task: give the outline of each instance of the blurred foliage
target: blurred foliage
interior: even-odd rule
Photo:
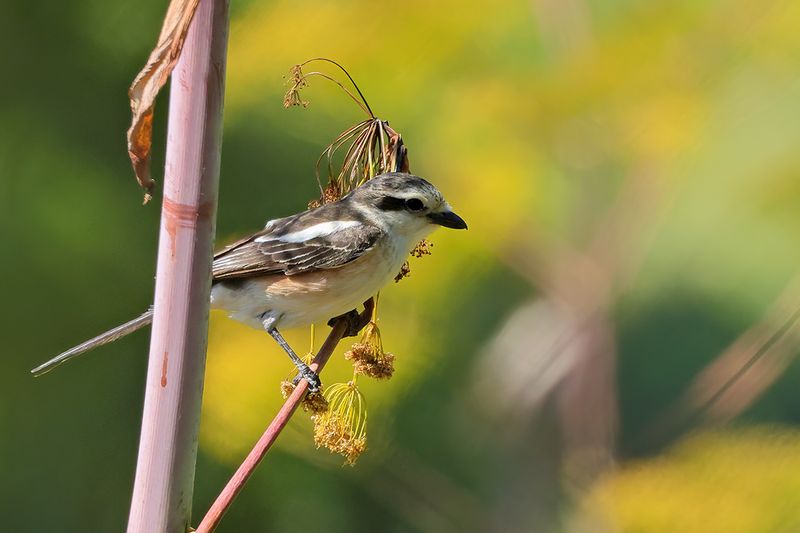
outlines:
[[[219,531],[298,531],[323,526],[328,531],[388,531],[559,531],[573,526],[574,502],[584,496],[623,531],[667,531],[670,519],[709,531],[761,531],[798,522],[791,474],[797,454],[795,429],[722,430],[666,449],[681,433],[648,439],[649,426],[682,395],[689,381],[764,313],[796,273],[800,259],[800,151],[800,4],[786,0],[599,1],[407,2],[400,6],[356,0],[249,1],[233,3],[217,242],[221,244],[301,208],[318,194],[313,165],[324,146],[362,115],[333,88],[315,81],[304,93],[309,109],[283,109],[284,78],[291,65],[319,54],[339,60],[354,75],[376,113],[404,136],[413,171],[435,182],[470,225],[469,233],[436,232],[432,257],[412,260],[412,276],[382,292],[381,330],[386,348],[397,355],[395,376],[389,383],[363,383],[370,410],[370,445],[356,468],[342,468],[340,460],[314,448],[307,416],[300,412],[229,512]],[[156,40],[165,4],[82,1],[52,4],[9,0],[0,19],[0,123],[0,231],[6,250],[0,273],[5,280],[0,367],[0,512],[9,531],[120,531],[126,522],[140,420],[147,336],[138,334],[36,381],[26,371],[46,357],[137,314],[151,302],[158,218],[157,201],[144,208],[125,153],[124,134],[130,120],[126,89]],[[578,486],[565,473],[564,406],[555,394],[534,409],[513,398],[514,419],[486,412],[487,399],[472,388],[487,345],[518,307],[553,292],[546,282],[559,274],[576,293],[608,282],[609,296],[603,312],[616,348],[610,358],[620,429],[615,452],[622,469]],[[212,314],[194,512],[203,512],[282,402],[278,385],[291,367],[266,335]],[[739,417],[741,426],[767,421],[791,426],[799,423],[795,363]],[[167,98],[157,102],[154,177],[162,164]],[[327,384],[347,378],[346,341],[322,378]],[[308,331],[288,333],[291,345],[306,350]]]
[[[800,530],[800,476],[800,433],[795,429],[765,426],[758,426],[747,429],[734,429],[694,434],[655,459],[634,462],[600,482],[589,498],[587,507],[597,513],[591,519],[597,526],[593,531],[648,532],[664,532],[703,533],[711,531],[738,533],[761,531],[787,532]]]

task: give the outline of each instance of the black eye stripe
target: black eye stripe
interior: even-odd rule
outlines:
[[[405,209],[405,200],[400,198],[392,197],[388,196],[384,196],[379,199],[377,205],[378,208],[384,211],[394,211],[401,210]]]

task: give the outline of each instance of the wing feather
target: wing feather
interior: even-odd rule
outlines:
[[[239,278],[274,273],[291,275],[323,269],[338,268],[356,259],[375,246],[382,235],[380,228],[361,220],[347,220],[340,224],[326,222],[324,208],[269,222],[264,230],[234,243],[215,254],[212,269],[213,279],[218,280]],[[331,232],[315,231],[315,227],[334,228]],[[297,235],[308,235],[312,237],[297,243]]]

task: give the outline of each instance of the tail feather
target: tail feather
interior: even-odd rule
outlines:
[[[66,351],[31,370],[31,373],[35,376],[39,376],[44,374],[63,363],[86,352],[95,348],[115,341],[148,325],[152,322],[153,314],[152,307],[140,316],[103,333],[76,346]]]

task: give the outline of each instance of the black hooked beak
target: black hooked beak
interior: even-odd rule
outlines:
[[[431,223],[454,229],[467,229],[467,223],[459,216],[451,211],[445,211],[441,212],[436,212],[428,214],[428,217]]]

